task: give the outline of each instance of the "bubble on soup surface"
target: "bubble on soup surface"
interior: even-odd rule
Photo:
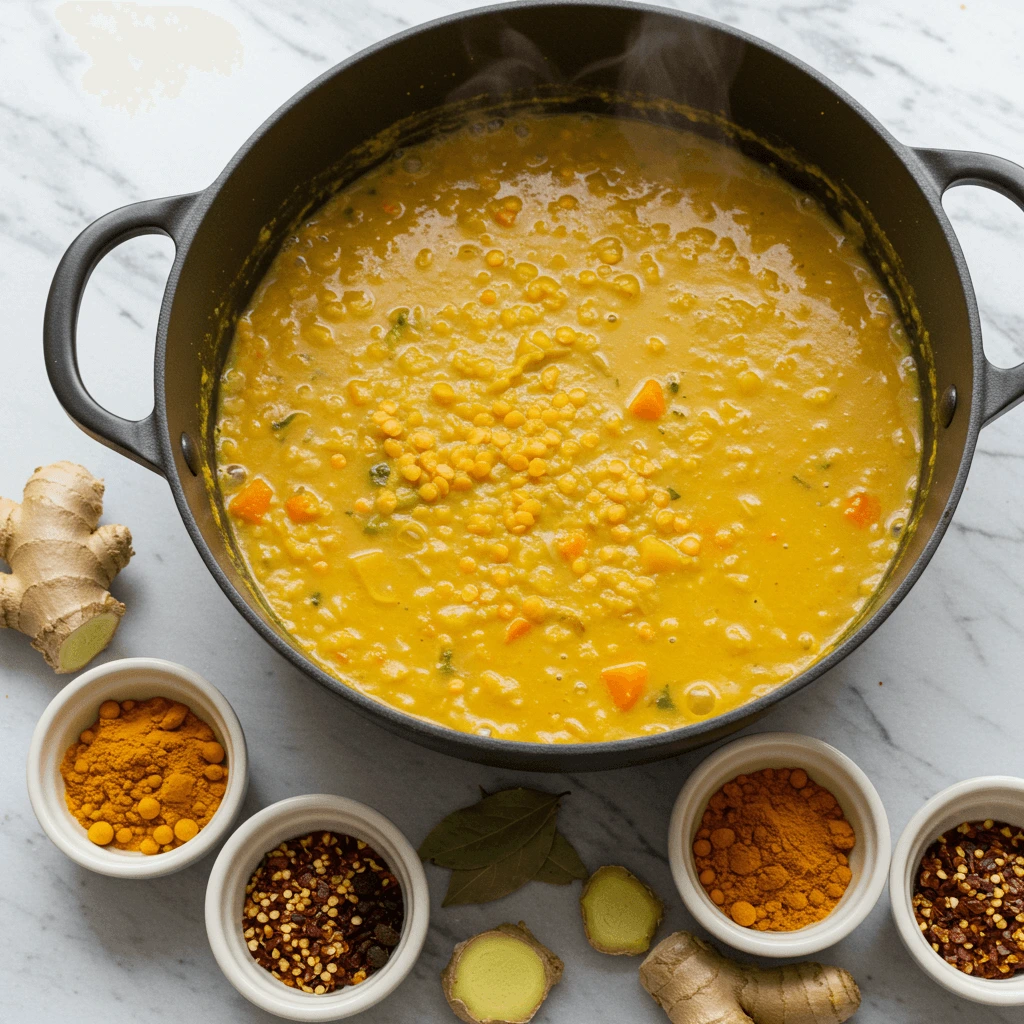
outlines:
[[[689,684],[685,691],[685,704],[689,711],[695,715],[704,716],[708,715],[713,711],[718,698],[715,690],[710,684],[703,682]]]

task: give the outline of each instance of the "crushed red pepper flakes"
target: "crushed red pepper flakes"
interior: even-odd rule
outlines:
[[[242,917],[243,935],[256,962],[284,984],[312,994],[325,994],[344,986],[357,985],[386,964],[401,938],[405,907],[400,885],[382,857],[366,843],[348,835],[320,832],[290,839],[266,854],[248,882]]]
[[[990,820],[960,824],[954,831],[940,837],[924,853],[915,880],[912,903],[918,926],[936,953],[963,973],[985,978],[1006,978],[1024,970],[1024,829],[1003,822]]]

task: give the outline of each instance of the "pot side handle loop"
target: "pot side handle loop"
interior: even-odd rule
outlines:
[[[145,234],[167,235],[177,244],[189,212],[201,192],[140,202],[113,210],[89,225],[70,245],[56,269],[46,303],[43,332],[45,365],[52,388],[69,417],[87,434],[121,454],[155,472],[164,475],[155,410],[142,420],[128,420],[106,410],[89,393],[80,374],[77,355],[77,326],[82,297],[93,270],[110,251],[127,240]]]
[[[980,152],[931,149],[914,149],[917,155],[942,193],[954,186],[971,185],[983,187],[1000,193],[1024,211],[1024,167],[1004,158]],[[985,358],[982,421],[985,425],[1017,405],[1024,399],[1024,362],[1010,368],[997,367]]]

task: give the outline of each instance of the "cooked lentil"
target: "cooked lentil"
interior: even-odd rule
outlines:
[[[405,909],[400,885],[382,857],[366,843],[348,835],[319,832],[286,841],[267,853],[247,884],[242,919],[243,935],[255,960],[286,985],[314,994],[323,994],[344,986],[357,985],[386,964],[400,940]]]
[[[220,385],[216,444],[220,481],[239,548],[266,600],[311,658],[350,686],[409,713],[480,735],[549,742],[594,741],[657,732],[722,713],[781,685],[827,652],[870,600],[897,554],[916,490],[921,452],[920,389],[914,359],[892,301],[849,231],[772,172],[725,145],[663,126],[599,117],[522,115],[478,133],[473,127],[423,143],[359,178],[302,224],[281,250],[240,321]]]

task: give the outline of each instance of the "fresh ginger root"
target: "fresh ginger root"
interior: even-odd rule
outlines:
[[[0,496],[0,557],[10,566],[10,573],[0,573],[0,627],[16,629],[31,637],[32,644],[58,674],[78,671],[108,645],[126,608],[106,590],[133,554],[129,529],[113,523],[96,528],[102,511],[103,483],[77,464],[64,461],[38,468],[26,484],[21,506]]]
[[[444,993],[454,1013],[467,1024],[524,1024],[531,1020],[546,998],[552,986],[561,979],[563,962],[535,938],[521,921],[518,926],[506,923],[472,937],[456,946],[449,962],[441,975]]]
[[[607,865],[597,869],[584,886],[579,900],[586,935],[591,945],[600,952],[613,955],[637,955],[647,951],[663,917],[663,903],[654,892],[625,868],[617,865]]]
[[[685,932],[677,932],[665,939],[649,954],[640,967],[641,984],[666,1012],[674,1024],[840,1024],[850,1018],[861,1004],[860,992],[852,976],[843,969],[809,962],[766,969],[728,959],[708,944]]]

